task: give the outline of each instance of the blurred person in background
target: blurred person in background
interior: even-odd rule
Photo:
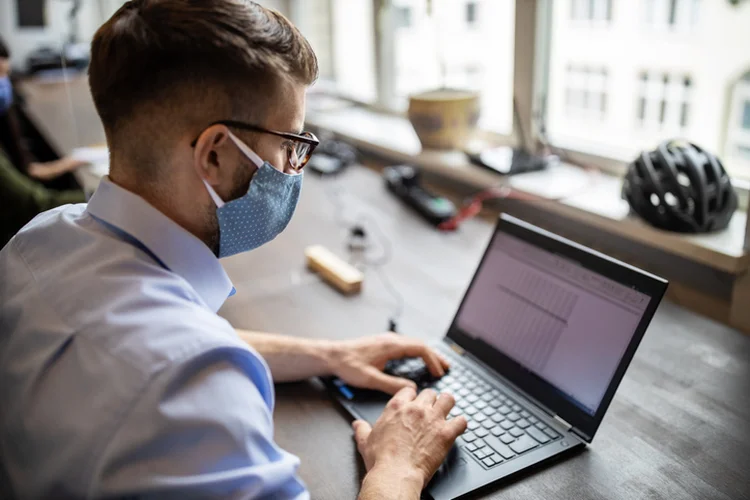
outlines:
[[[49,188],[43,182],[55,179],[78,168],[85,163],[68,157],[50,162],[33,162],[28,160],[30,156],[26,150],[14,108],[15,96],[10,73],[10,53],[5,43],[0,38],[0,249],[4,246],[14,234],[39,213],[64,204],[85,202],[85,195],[81,189],[58,190]]]

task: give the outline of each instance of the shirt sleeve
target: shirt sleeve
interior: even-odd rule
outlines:
[[[309,495],[296,473],[300,460],[278,448],[273,441],[273,426],[270,407],[272,397],[264,396],[263,391],[269,384],[266,368],[252,353],[237,348],[223,347],[202,354],[165,370],[152,380],[122,420],[99,461],[94,480],[89,491],[91,497],[186,498],[213,498],[254,499],[259,498],[308,499]]]

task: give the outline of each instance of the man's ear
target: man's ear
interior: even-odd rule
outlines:
[[[228,162],[229,131],[225,125],[217,124],[209,127],[202,132],[196,141],[194,149],[194,166],[199,177],[206,180],[209,184],[215,186],[219,184],[221,179],[220,171],[222,167],[227,168],[221,163]]]

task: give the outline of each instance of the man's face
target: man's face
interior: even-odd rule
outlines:
[[[215,150],[219,166],[217,174],[218,185],[211,183],[223,200],[229,201],[243,195],[248,191],[250,182],[257,168],[230,139],[225,138]],[[254,121],[248,120],[247,123],[278,132],[288,132],[298,134],[302,132],[305,114],[305,86],[286,83],[278,88],[277,94],[268,105],[268,112],[264,120]],[[250,131],[233,127],[226,127],[230,132],[247,145],[263,160],[269,162],[275,169],[288,173],[294,172],[290,164],[290,152],[295,146],[294,142],[279,136],[262,132]]]
[[[242,196],[248,192],[251,180],[258,168],[229,137],[229,132],[251,148],[263,161],[268,161],[275,169],[288,173],[294,172],[290,164],[290,150],[294,148],[294,143],[283,137],[259,131],[249,131],[244,129],[222,125],[213,125],[203,131],[196,142],[192,154],[196,171],[199,175],[193,178],[193,201],[195,194],[203,199],[205,228],[200,232],[206,235],[203,238],[212,250],[218,248],[218,221],[216,217],[216,207],[200,178],[209,183],[223,201],[228,202]],[[266,104],[267,113],[264,119],[256,120],[241,120],[248,124],[279,132],[301,133],[304,123],[306,86],[297,84],[285,83],[276,88],[275,96]]]

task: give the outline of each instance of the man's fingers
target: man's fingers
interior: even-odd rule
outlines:
[[[450,362],[445,357],[438,353],[436,353],[437,356],[440,361],[441,365],[443,366],[444,370],[448,370],[450,367]]]
[[[415,402],[425,404],[431,407],[434,405],[437,399],[437,393],[432,389],[425,389],[419,394],[415,400]]]
[[[354,437],[358,448],[361,452],[364,448],[366,444],[370,434],[372,430],[370,424],[365,421],[361,420],[355,420],[352,425],[354,432]]]
[[[448,428],[451,432],[455,440],[459,436],[465,432],[467,428],[467,422],[464,416],[459,416],[454,418],[447,421],[446,424]]]
[[[439,411],[442,416],[447,416],[455,404],[455,400],[453,396],[449,393],[441,392],[437,400],[434,404],[435,409]]]
[[[393,395],[399,393],[399,391],[405,388],[411,389],[411,396],[406,402],[413,400],[416,394],[416,385],[413,381],[399,377],[396,377],[386,374],[374,367],[369,367],[368,371],[369,379],[368,388],[378,390]]]
[[[436,352],[420,341],[415,339],[408,339],[404,338],[399,345],[400,349],[399,357],[421,357],[424,361],[430,373],[436,377],[442,377],[445,373],[446,368],[438,356]]]

